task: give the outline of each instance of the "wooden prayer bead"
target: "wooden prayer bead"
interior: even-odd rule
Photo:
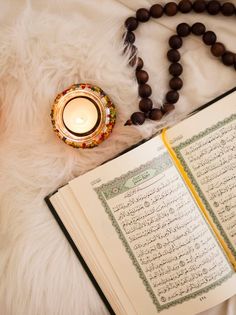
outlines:
[[[139,87],[139,96],[143,98],[147,98],[152,94],[152,90],[150,86],[147,84],[140,84]]]
[[[134,125],[141,125],[143,124],[145,120],[145,116],[144,113],[140,112],[134,112],[131,116],[131,120]]]
[[[129,63],[130,66],[133,67],[135,66],[137,59],[137,58],[135,55],[131,57]]]
[[[222,56],[222,61],[224,65],[229,66],[233,65],[236,60],[235,54],[231,52],[227,52],[229,51],[225,52]]]
[[[137,10],[136,15],[137,20],[141,22],[147,22],[149,20],[150,16],[150,14],[148,10],[144,8],[141,8]]]
[[[210,46],[214,44],[215,44],[217,38],[215,33],[211,31],[206,31],[208,32],[205,32],[202,39],[203,39],[203,41],[206,45],[210,45]]]
[[[170,88],[173,90],[179,90],[181,89],[183,85],[183,80],[182,82],[181,78],[177,77],[175,77],[171,79],[169,83]]]
[[[163,115],[162,111],[160,109],[156,108],[155,108],[151,110],[149,114],[149,118],[152,120],[158,121],[159,119],[160,121]]]
[[[204,34],[206,29],[205,25],[199,22],[195,23],[194,23],[191,28],[192,33],[195,35],[200,36]]]
[[[205,0],[196,0],[193,4],[193,9],[196,13],[200,13],[204,12],[206,8],[206,4]]]
[[[143,84],[147,82],[149,78],[149,76],[147,72],[143,70],[137,70],[136,73],[136,77],[139,84]]]
[[[142,58],[138,57],[137,61],[137,65],[136,70],[141,70],[143,67],[143,62]]]
[[[224,16],[231,16],[235,14],[235,7],[232,3],[228,2],[224,2],[226,3],[223,3],[221,7],[221,11]]]
[[[186,23],[180,23],[177,27],[177,34],[182,37],[185,37],[189,35],[191,31],[191,27]]]
[[[138,26],[138,20],[134,17],[130,17],[126,19],[125,23],[125,27],[126,27],[128,31],[134,31]]]
[[[148,112],[152,109],[153,103],[151,99],[149,98],[144,98],[140,100],[139,105],[139,109],[143,112]]]
[[[178,50],[174,49],[170,49],[167,53],[167,57],[170,62],[178,62],[180,59],[180,54]]]
[[[123,52],[124,51],[125,54],[127,51],[130,51],[130,57],[132,57],[136,54],[137,50],[137,47],[135,45],[131,44],[127,44],[124,48]]]
[[[218,42],[216,42],[216,43],[212,45],[211,49],[211,53],[216,57],[218,57],[222,56],[225,52],[226,51],[225,47],[222,43]]]
[[[164,7],[164,11],[167,16],[172,16],[176,15],[178,11],[178,7],[176,3],[174,2],[171,2],[167,3]]]
[[[165,103],[162,107],[162,112],[165,114],[167,114],[174,110],[175,108],[174,104],[170,103]]]
[[[177,102],[179,98],[179,93],[177,91],[171,90],[172,91],[168,91],[166,95],[166,99],[167,103],[169,103],[173,104]]]
[[[128,43],[133,44],[135,41],[135,34],[132,32],[127,32],[125,35],[125,43]]]
[[[183,41],[182,43],[182,39],[181,37],[177,35],[174,35],[170,37],[169,42],[169,46],[174,49],[179,49],[182,45]]]
[[[136,63],[137,59],[136,53],[137,51],[137,47],[134,45],[126,45],[125,49],[124,47],[124,52],[125,54],[128,49],[130,50],[130,58],[129,65],[133,67]]]
[[[176,77],[181,75],[183,71],[183,68],[181,64],[179,63],[172,63],[169,67],[169,73],[174,76]]]
[[[178,8],[181,13],[189,13],[192,9],[192,5],[191,1],[187,0],[181,0],[178,5]]]
[[[150,9],[150,15],[154,18],[159,18],[163,15],[163,11],[164,11],[162,6],[158,4],[154,4]]]
[[[210,0],[207,4],[207,12],[211,15],[215,15],[219,13],[220,13],[221,9],[221,3],[220,5],[219,1],[213,0],[211,2]]]

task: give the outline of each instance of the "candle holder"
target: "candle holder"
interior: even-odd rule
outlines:
[[[116,111],[115,106],[107,95],[103,91],[101,88],[87,84],[75,84],[58,95],[55,100],[51,112],[51,119],[54,130],[59,137],[61,139],[67,144],[75,148],[92,148],[98,145],[106,139],[111,133],[115,123],[116,117]]]

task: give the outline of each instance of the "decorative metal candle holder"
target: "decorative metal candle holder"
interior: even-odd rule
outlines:
[[[93,148],[105,140],[111,133],[115,123],[116,115],[116,110],[114,105],[108,96],[103,91],[101,88],[87,84],[75,84],[58,95],[55,100],[51,112],[51,119],[54,130],[59,137],[61,139],[67,144],[76,148]]]

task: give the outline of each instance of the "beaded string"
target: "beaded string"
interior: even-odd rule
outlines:
[[[167,53],[167,58],[171,63],[169,67],[169,73],[173,76],[169,82],[170,89],[166,94],[164,104],[159,108],[153,108],[153,102],[150,97],[152,93],[151,87],[147,84],[149,77],[147,71],[143,70],[144,63],[142,59],[137,56],[137,48],[134,44],[135,40],[135,36],[134,32],[140,23],[145,23],[151,18],[159,18],[164,15],[173,16],[180,12],[184,14],[191,12],[192,10],[196,13],[202,13],[206,12],[211,15],[222,14],[227,17],[231,17],[236,15],[236,9],[233,3],[227,2],[222,4],[218,1],[214,0],[209,1],[201,0],[196,0],[193,2],[189,0],[182,0],[177,4],[174,2],[169,2],[165,5],[155,4],[149,9],[141,8],[136,11],[136,17],[130,17],[126,19],[125,26],[127,30],[123,37],[126,45],[124,51],[129,49],[131,57],[130,61],[130,65],[135,68],[136,77],[138,84],[138,91],[140,98],[139,107],[139,111],[133,113],[124,125],[142,125],[146,118],[157,121],[162,119],[163,116],[174,110],[175,106],[179,99],[179,90],[183,87],[183,82],[180,76],[183,71],[183,67],[179,62],[181,57],[178,49],[182,46],[183,38],[191,34],[198,36],[202,36],[203,43],[210,47],[211,53],[222,61],[225,66],[232,66],[236,71],[236,54],[227,50],[223,43],[217,42],[217,35],[212,31],[207,30],[204,24],[199,22],[195,23],[191,26],[186,23],[180,23],[176,29],[176,34],[172,35],[169,40],[170,49]]]

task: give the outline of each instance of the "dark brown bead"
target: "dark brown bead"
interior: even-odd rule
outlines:
[[[134,112],[131,116],[131,120],[134,125],[141,125],[143,124],[145,120],[145,116],[144,113],[140,112]]]
[[[135,34],[132,32],[128,32],[124,34],[124,39],[125,43],[133,44],[135,41]]]
[[[217,38],[215,33],[211,31],[206,31],[208,32],[205,32],[202,38],[204,43],[207,45],[211,45],[210,46],[214,44],[215,44]]]
[[[129,52],[131,57],[135,55],[137,51],[137,47],[135,45],[131,44],[127,44],[124,48],[123,52],[124,50],[124,54],[125,53]]]
[[[131,50],[130,55],[132,56],[136,55],[137,51],[137,47],[133,44],[130,45]]]
[[[163,116],[163,114],[161,110],[157,108],[155,108],[151,110],[149,114],[149,118],[152,120],[158,121],[159,119],[160,121]]]
[[[234,4],[230,3],[231,2],[227,2],[223,4],[222,3],[221,10],[221,11],[224,16],[230,16],[234,15],[235,11],[235,7]]]
[[[195,23],[194,23],[191,28],[193,34],[199,36],[204,34],[206,30],[206,29],[205,25],[199,22]]]
[[[149,98],[144,98],[140,100],[139,105],[139,109],[143,112],[148,112],[152,109],[153,103],[151,99]]]
[[[147,72],[143,70],[137,70],[136,73],[136,77],[139,84],[142,84],[147,82],[149,78],[149,76]]]
[[[221,10],[221,5],[219,1],[213,0],[211,2],[210,0],[207,4],[207,11],[210,15],[214,15],[218,14]]]
[[[183,83],[182,79],[178,77],[175,77],[171,79],[169,83],[170,88],[173,90],[180,90],[182,88],[183,84]]]
[[[128,49],[130,57],[129,64],[129,65],[133,67],[136,63],[137,59],[136,52],[137,54],[137,47],[134,45],[127,45],[124,50],[124,52],[125,54]]]
[[[179,98],[179,93],[177,91],[171,90],[172,91],[168,91],[166,95],[166,99],[167,103],[169,103],[173,104],[177,102]]]
[[[153,4],[155,5],[151,6],[150,11],[150,15],[154,18],[159,18],[163,15],[163,11],[164,11],[162,6],[158,4]]]
[[[129,61],[129,65],[132,67],[134,67],[137,61],[137,57],[135,55],[131,57]]]
[[[137,10],[136,15],[137,20],[141,22],[147,22],[149,20],[150,16],[149,12],[148,10],[144,8],[141,8]]]
[[[126,19],[125,23],[125,27],[126,27],[128,31],[134,31],[138,26],[138,20],[134,17],[130,17]]]
[[[150,86],[147,84],[140,84],[139,87],[139,96],[143,98],[147,98],[152,94],[152,90]]]
[[[191,1],[187,0],[183,0],[179,2],[178,7],[179,11],[183,13],[189,13],[192,9],[192,5]]]
[[[137,65],[136,70],[141,70],[143,67],[143,61],[139,56],[137,59]]]
[[[193,4],[193,9],[196,13],[200,13],[204,12],[206,8],[206,4],[205,0],[196,0]]]
[[[222,56],[225,52],[226,51],[225,47],[222,43],[218,42],[216,42],[216,43],[212,45],[211,49],[211,53],[215,56],[218,57]]]
[[[236,60],[235,54],[231,52],[227,52],[229,51],[225,52],[222,56],[222,61],[224,65],[229,66],[234,65],[234,63]]]
[[[130,47],[130,45],[129,44],[125,44],[123,51],[123,52],[125,55]]]
[[[179,61],[181,56],[180,55],[179,51],[175,49],[170,49],[167,53],[167,57],[170,62],[177,62]]]
[[[177,35],[172,35],[169,40],[169,46],[174,49],[179,49],[182,45],[183,42],[181,37]]]
[[[176,3],[174,2],[168,2],[164,7],[164,11],[167,16],[172,16],[176,15],[178,11],[178,7]]]
[[[175,108],[174,104],[170,103],[165,103],[162,107],[162,112],[165,114],[167,114],[174,110]]]
[[[169,73],[174,76],[177,77],[175,76],[180,76],[182,74],[183,70],[183,68],[181,64],[179,63],[172,63],[169,67]]]
[[[176,30],[178,35],[182,37],[185,37],[189,35],[191,31],[191,27],[186,23],[181,23],[177,26]]]

